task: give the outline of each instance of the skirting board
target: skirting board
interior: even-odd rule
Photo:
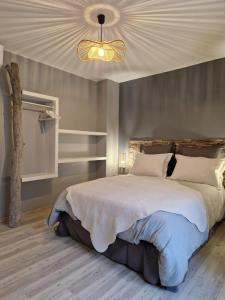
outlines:
[[[44,207],[49,208],[49,213],[53,204],[53,202],[51,201],[47,201],[45,202],[39,202],[38,205],[24,205],[23,210],[23,214],[26,214],[30,212],[35,212],[37,210],[44,208]],[[8,217],[0,217],[0,224],[4,224],[8,223]],[[48,214],[46,214],[46,219],[48,216]]]
[[[0,224],[3,224],[8,222],[8,217],[0,217]]]

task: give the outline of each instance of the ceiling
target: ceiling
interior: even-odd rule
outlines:
[[[0,42],[8,50],[32,59],[58,68],[83,77],[94,80],[109,79],[120,82],[164,72],[210,60],[225,57],[225,0],[120,0],[116,1],[110,0],[103,1],[85,0],[0,0]],[[102,12],[106,14],[106,26],[103,32],[105,39],[124,39],[126,46],[126,60],[120,63],[95,61],[89,62],[80,62],[76,53],[76,46],[81,39],[99,39],[99,28],[96,24],[96,15]]]

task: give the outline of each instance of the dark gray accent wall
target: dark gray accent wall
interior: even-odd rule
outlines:
[[[4,65],[13,61],[19,63],[23,89],[31,91],[59,97],[60,101],[59,106],[61,118],[59,126],[64,129],[72,129],[96,131],[102,130],[98,124],[99,109],[98,92],[98,87],[96,82],[90,81],[34,61],[6,52],[4,54]],[[39,207],[53,201],[60,192],[66,187],[72,184],[95,178],[97,174],[97,162],[89,163],[80,163],[59,166],[59,177],[53,180],[45,180],[27,183],[24,183],[22,188],[23,208],[28,209],[35,207]],[[9,113],[10,102],[6,80],[5,71],[2,67],[0,70],[0,217],[5,216],[9,200],[9,176],[10,154],[10,137],[9,124],[10,120]],[[38,157],[34,157],[31,152],[31,159],[38,160]]]
[[[225,137],[225,58],[169,72],[130,81],[120,84],[120,111],[119,116],[120,138],[119,145],[120,151],[126,151],[128,140],[135,137],[168,138],[194,138],[217,137]]]

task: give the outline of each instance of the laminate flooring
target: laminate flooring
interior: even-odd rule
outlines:
[[[173,293],[146,283],[140,275],[124,266],[116,263],[88,248],[74,241],[69,237],[62,238],[55,235],[52,229],[45,224],[45,219],[49,212],[49,208],[43,208],[24,213],[23,224],[20,228],[10,229],[5,224],[0,224],[0,299],[19,300],[35,299],[44,300],[52,299],[61,300],[73,299],[78,300],[139,300],[143,299],[154,300],[225,300],[225,221],[220,224],[211,238],[191,260],[189,266],[189,270],[185,282],[181,284],[177,293]]]

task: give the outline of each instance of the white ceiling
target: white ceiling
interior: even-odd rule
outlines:
[[[218,58],[225,57],[225,0],[120,0],[116,1],[110,0],[103,1],[87,0],[0,0],[0,42],[8,50],[24,56],[92,80],[109,79],[120,82],[175,69]],[[111,22],[113,26],[106,26],[104,30],[104,39],[123,39],[127,47],[125,61],[121,63],[91,62],[80,62],[76,54],[76,47],[79,41],[84,38],[99,39],[99,28],[92,23],[96,13],[106,12],[106,21]],[[104,4],[102,8],[92,6],[97,3]],[[89,12],[93,7],[94,13]]]

